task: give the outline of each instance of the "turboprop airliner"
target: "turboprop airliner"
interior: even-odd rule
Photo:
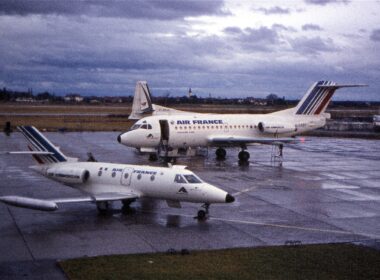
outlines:
[[[204,181],[184,166],[174,165],[170,167],[159,167],[119,164],[103,162],[80,162],[75,158],[67,157],[42,134],[34,126],[22,126],[18,128],[29,142],[29,151],[6,152],[10,154],[31,154],[38,164],[30,167],[34,170],[48,178],[80,191],[83,195],[72,198],[40,199],[13,195],[0,197],[1,202],[14,206],[46,211],[56,211],[59,203],[90,202],[96,203],[98,209],[102,214],[108,211],[111,201],[121,201],[125,207],[139,198],[144,197],[166,200],[169,207],[180,208],[182,202],[203,203],[203,208],[196,213],[199,219],[207,219],[210,203],[230,203],[234,201],[234,197],[223,190]]]
[[[152,104],[149,89],[146,82],[137,82],[134,101],[130,118],[139,120],[126,132],[119,135],[117,139],[121,144],[137,148],[142,152],[169,158],[185,155],[189,156],[194,155],[197,148],[202,147],[216,147],[216,158],[225,159],[226,155],[225,147],[241,147],[238,157],[240,162],[248,162],[250,155],[246,150],[248,145],[257,144],[270,144],[279,147],[281,155],[283,144],[297,142],[296,135],[322,127],[331,116],[325,111],[335,91],[340,88],[365,86],[367,85],[340,85],[330,81],[319,81],[314,83],[299,102],[296,107],[267,114],[211,114],[188,112],[181,111]],[[147,113],[152,116],[144,117]]]

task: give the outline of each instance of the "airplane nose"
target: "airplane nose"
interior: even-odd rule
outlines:
[[[121,135],[123,134],[119,134],[117,138],[117,140],[120,144],[121,142]]]
[[[235,201],[235,199],[232,195],[228,194],[226,196],[225,202],[227,203],[231,203]]]

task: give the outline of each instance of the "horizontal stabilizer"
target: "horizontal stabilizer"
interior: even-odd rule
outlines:
[[[0,152],[0,154],[4,154],[17,155],[53,155],[53,153],[52,152],[40,151],[9,151],[7,152]]]
[[[335,85],[319,85],[319,88],[333,88],[337,89],[342,88],[359,87],[368,87],[368,85],[364,84],[344,84],[338,85],[339,84]]]

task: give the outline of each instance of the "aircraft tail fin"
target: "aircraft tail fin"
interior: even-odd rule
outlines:
[[[318,115],[324,113],[333,95],[337,89],[345,87],[362,87],[368,85],[358,84],[343,84],[339,85],[333,82],[329,81],[318,81],[312,85],[304,96],[296,106],[294,111],[296,115]]]
[[[155,110],[153,110],[151,94],[148,85],[146,81],[138,81],[136,84],[133,102],[131,114],[129,115],[129,119],[136,120],[140,119],[142,118],[144,114],[152,113]]]
[[[24,135],[30,144],[31,145],[27,145],[32,152],[31,153],[36,161],[41,164],[64,162],[69,159],[60,151],[58,147],[54,146],[40,131],[33,126],[19,126],[18,128],[20,132]]]

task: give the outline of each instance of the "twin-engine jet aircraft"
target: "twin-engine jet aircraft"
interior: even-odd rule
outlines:
[[[193,155],[198,147],[217,147],[216,152],[217,159],[224,159],[226,155],[225,147],[240,147],[239,160],[246,163],[251,155],[246,151],[248,145],[257,144],[273,144],[282,149],[283,144],[297,142],[293,136],[322,127],[331,116],[325,111],[335,91],[340,88],[366,86],[364,85],[339,85],[330,81],[320,81],[313,84],[304,96],[299,102],[296,107],[268,114],[209,114],[180,111],[152,104],[150,92],[146,82],[137,82],[132,110],[130,119],[140,119],[126,132],[119,135],[117,140],[124,145],[137,148],[142,152],[167,158],[185,155],[189,156]],[[145,118],[146,114],[152,115]]]
[[[39,164],[30,167],[50,179],[57,181],[80,191],[86,196],[72,198],[40,199],[17,196],[4,196],[0,197],[1,202],[19,207],[48,211],[53,211],[58,209],[57,203],[90,202],[96,203],[99,211],[104,213],[108,210],[110,202],[119,200],[128,208],[130,203],[141,197],[147,197],[166,200],[169,207],[181,208],[180,202],[204,203],[204,209],[198,211],[198,218],[203,219],[207,217],[209,205],[213,203],[230,203],[234,201],[234,197],[221,189],[205,182],[184,166],[158,167],[119,164],[100,162],[80,162],[75,158],[68,158],[33,126],[22,126],[18,128],[30,143],[29,147],[30,151],[7,152],[10,154],[31,154]]]

